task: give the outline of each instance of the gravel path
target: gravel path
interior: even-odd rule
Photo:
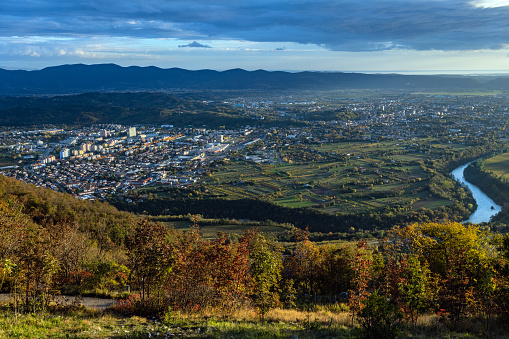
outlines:
[[[104,310],[115,304],[117,302],[113,299],[108,299],[88,297],[79,298],[80,303],[87,308],[98,310]],[[56,297],[66,303],[72,303],[75,297],[73,296],[60,296]],[[0,294],[0,303],[7,302],[10,298],[10,294]]]

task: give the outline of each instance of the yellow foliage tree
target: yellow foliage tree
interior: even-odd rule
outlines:
[[[455,222],[445,223],[427,223],[415,224],[402,228],[394,228],[394,243],[396,247],[400,247],[400,251],[406,252],[416,256],[422,265],[428,266],[433,276],[439,281],[436,292],[437,298],[437,311],[455,321],[466,315],[477,313],[482,307],[485,291],[491,289],[490,284],[494,284],[493,279],[484,279],[494,272],[493,264],[495,257],[495,248],[490,242],[490,234],[476,225],[467,225]]]

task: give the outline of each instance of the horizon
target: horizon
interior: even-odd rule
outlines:
[[[368,73],[445,74],[509,73],[509,0],[452,0],[448,1],[406,0],[352,2],[348,0],[295,0],[290,3],[282,0],[222,1],[211,3],[205,0],[183,1],[134,0],[127,3],[115,0],[104,3],[93,0],[85,3],[70,0],[64,4],[55,0],[5,0],[0,3],[0,64],[3,68],[31,70],[64,64],[90,64],[113,63],[123,66],[133,65],[166,68],[176,67],[190,70],[209,69],[223,69],[317,71]]]
[[[338,70],[313,70],[309,69],[305,70],[277,69],[255,69],[233,68],[222,69],[202,68],[195,69],[178,67],[162,67],[154,65],[141,66],[137,65],[129,65],[125,66],[114,63],[99,63],[93,64],[75,63],[73,64],[62,64],[46,66],[41,68],[19,68],[7,67],[0,65],[0,69],[11,71],[39,71],[48,68],[64,66],[85,65],[85,66],[110,65],[118,66],[123,68],[136,67],[144,68],[153,67],[164,69],[178,68],[191,71],[200,71],[209,70],[219,72],[224,72],[236,69],[239,69],[250,72],[259,71],[296,73],[305,72],[328,73],[353,73],[376,74],[422,75],[467,76],[509,76],[509,70],[500,70],[496,71],[490,70],[389,70],[385,71],[367,70],[350,70],[346,71]]]

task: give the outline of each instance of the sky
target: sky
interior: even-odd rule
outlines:
[[[426,74],[456,73],[461,74],[509,73],[509,0],[0,0],[0,68],[33,70],[55,65],[80,63],[87,64],[113,63],[123,66],[157,66],[163,68],[171,68],[228,70],[233,68],[298,71],[387,72]]]

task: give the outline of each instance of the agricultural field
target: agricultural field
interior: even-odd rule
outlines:
[[[450,199],[434,196],[427,187],[432,176],[424,170],[422,165],[424,161],[438,159],[445,155],[463,150],[467,146],[459,144],[440,144],[436,139],[419,139],[421,140],[376,142],[353,142],[290,146],[284,147],[277,151],[254,151],[255,155],[281,160],[269,164],[250,161],[243,157],[231,161],[206,177],[201,182],[212,195],[229,199],[262,199],[285,207],[300,208],[307,207],[320,209],[331,214],[348,211],[356,213],[368,210],[381,210],[389,206],[402,205],[411,205],[414,210],[422,207],[434,209],[451,204]]]
[[[485,170],[491,172],[498,178],[503,182],[509,182],[509,153],[504,153],[488,159],[483,162]]]
[[[473,91],[451,92],[419,92],[413,93],[411,94],[422,95],[445,96],[488,96],[501,95],[505,93],[502,91],[498,91],[494,90],[496,91]]]
[[[199,223],[199,229],[203,237],[207,239],[211,239],[216,238],[218,233],[227,233],[230,235],[241,236],[246,229],[255,228],[266,234],[280,235],[288,232],[289,228],[282,225],[252,225],[244,223],[227,223],[229,222],[221,223],[220,221],[213,223]],[[160,224],[170,228],[174,228],[176,230],[190,230],[193,223],[192,221],[161,221],[156,218],[153,220],[156,221]]]
[[[19,165],[19,158],[13,156],[6,153],[0,153],[0,167],[12,166],[16,166]]]

